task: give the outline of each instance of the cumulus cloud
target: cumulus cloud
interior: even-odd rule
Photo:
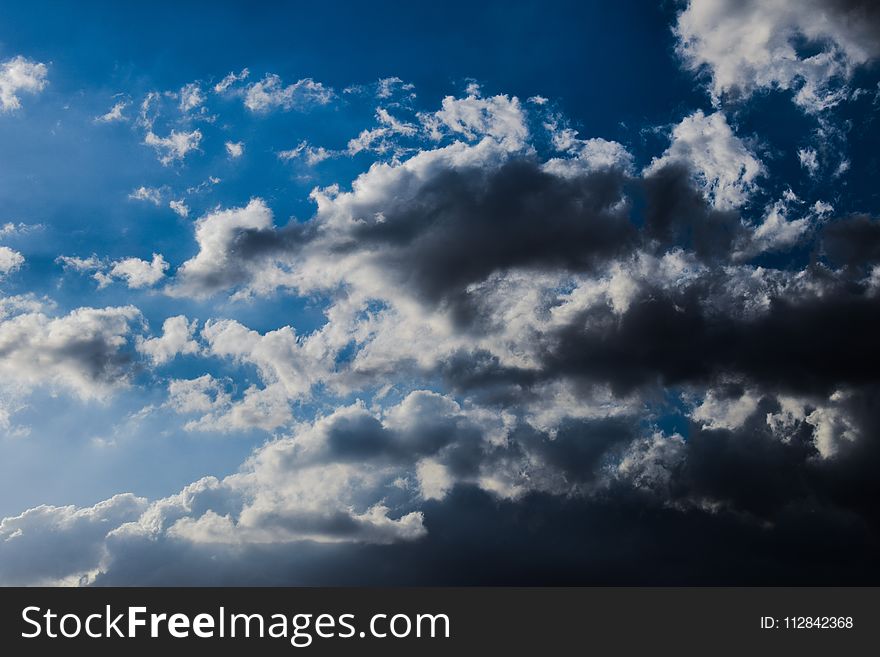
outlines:
[[[102,308],[79,308],[59,317],[52,317],[39,310],[29,310],[3,318],[0,322],[0,368],[6,384],[28,389],[38,386],[47,386],[66,389],[84,399],[105,397],[114,387],[126,384],[130,376],[131,356],[128,349],[133,329],[141,320],[140,312],[132,306]]]
[[[6,246],[0,246],[0,279],[5,276],[16,271],[21,268],[25,260],[22,254]]]
[[[89,508],[45,506],[35,507],[17,516],[4,518],[0,523],[0,581],[4,585],[42,585],[47,586],[74,585],[86,580],[98,570],[105,555],[105,539],[110,529],[137,519],[146,510],[147,500],[123,493]]]
[[[743,206],[756,187],[757,180],[765,171],[763,165],[750,151],[742,140],[735,135],[722,111],[707,116],[700,110],[686,117],[672,129],[670,146],[663,155],[653,160],[646,172],[651,174],[670,164],[679,164],[690,169],[709,200],[718,209],[729,209]]]
[[[137,349],[148,356],[156,365],[164,364],[180,354],[196,354],[199,350],[199,346],[194,337],[197,325],[197,320],[190,322],[185,316],[181,315],[167,318],[163,323],[161,336],[146,339],[140,338],[137,343]]]
[[[172,293],[205,295],[250,281],[262,275],[272,276],[274,272],[262,270],[261,263],[248,261],[250,252],[259,253],[266,249],[281,248],[281,243],[288,242],[294,245],[298,226],[291,226],[290,230],[279,234],[274,229],[273,214],[262,199],[253,199],[246,207],[212,212],[198,219],[195,226],[195,234],[199,249],[198,254],[180,266],[175,278]]]
[[[147,261],[136,258],[125,258],[114,262],[109,271],[109,276],[122,279],[126,282],[129,288],[134,289],[150,287],[161,281],[169,265],[161,254],[153,254],[152,261]]]
[[[432,137],[439,140],[445,131],[473,140],[486,136],[492,137],[513,149],[523,146],[528,135],[528,130],[519,98],[500,95],[488,98],[481,97],[478,89],[464,98],[448,96],[443,99],[441,109],[432,114],[423,114],[420,118]]]
[[[36,62],[19,55],[10,59],[0,62],[0,111],[5,112],[21,109],[20,93],[35,94],[42,91],[48,83],[47,77],[48,68],[45,64]]]
[[[83,561],[72,559],[51,573],[54,580],[83,577],[90,583],[307,581],[316,563],[340,582],[369,581],[369,575],[335,567],[351,563],[385,563],[383,582],[450,582],[427,563],[461,574],[461,583],[490,582],[520,572],[520,581],[705,582],[743,545],[760,554],[762,567],[732,581],[779,581],[803,570],[790,564],[793,545],[805,564],[842,535],[858,546],[847,561],[835,551],[833,573],[854,578],[876,559],[878,219],[865,215],[834,217],[830,204],[798,198],[791,190],[758,196],[765,166],[720,112],[691,114],[670,130],[670,146],[645,167],[618,141],[581,137],[562,121],[545,127],[553,158],[546,159],[532,143],[533,112],[513,96],[484,97],[475,85],[462,98],[447,97],[439,110],[404,119],[403,103],[375,112],[393,160],[375,162],[347,186],[316,187],[312,217],[302,221],[275,216],[272,199],[213,207],[193,224],[194,252],[163,289],[177,298],[221,296],[212,319],[167,318],[158,336],[133,335],[136,310],[102,332],[105,358],[114,364],[90,379],[58,374],[60,367],[45,359],[32,383],[14,366],[22,385],[104,388],[131,379],[127,359],[139,352],[148,365],[169,364],[179,353],[198,357],[167,379],[167,400],[153,409],[193,432],[250,436],[263,431],[264,441],[234,474],[191,484],[105,525],[105,532],[83,540]],[[325,320],[316,328],[303,328],[282,314],[271,327],[226,315],[228,298],[291,295],[320,305]],[[102,279],[155,277],[158,285],[168,265],[62,257],[59,262]],[[12,319],[46,312],[8,302]],[[802,245],[801,256],[776,265],[780,252]],[[632,557],[632,545],[657,545],[657,553]],[[43,571],[23,572],[18,581],[47,581]],[[267,96],[286,93],[280,81],[260,88]],[[15,335],[39,338],[40,330],[30,325]],[[52,528],[55,512],[33,516]],[[307,141],[289,156],[309,158]]]
[[[688,68],[708,74],[710,91],[716,101],[729,96],[748,96],[757,91],[779,89],[793,92],[795,103],[808,112],[819,112],[839,103],[848,96],[847,84],[857,67],[873,60],[879,53],[880,14],[873,2],[854,0],[806,0],[802,2],[783,0],[690,0],[678,17],[675,29],[679,52]],[[818,52],[806,55],[800,47],[801,39],[817,48]]]

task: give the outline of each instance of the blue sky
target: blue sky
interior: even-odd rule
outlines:
[[[871,447],[873,418],[859,415],[876,393],[860,330],[843,323],[833,336],[800,334],[801,316],[827,332],[826,315],[872,319],[880,283],[877,258],[878,90],[876,13],[864,3],[814,0],[800,13],[792,2],[692,2],[358,3],[11,3],[0,10],[0,305],[0,514],[8,553],[0,552],[0,582],[153,581],[153,573],[131,571],[118,549],[150,538],[170,563],[201,551],[223,550],[228,575],[256,582],[250,549],[301,545],[431,545],[431,527],[470,491],[502,505],[534,504],[535,496],[582,500],[591,513],[602,496],[622,487],[652,507],[697,514],[721,509],[761,527],[782,507],[755,505],[723,481],[763,476],[730,452],[708,454],[703,442],[764,440],[749,456],[771,470],[779,449],[793,472],[844,472]],[[68,568],[33,564],[16,580],[28,541],[50,547],[82,522],[82,548]],[[845,489],[826,501],[836,515],[854,512]],[[796,508],[811,492],[774,492]],[[870,518],[860,542],[867,547],[878,529]]]

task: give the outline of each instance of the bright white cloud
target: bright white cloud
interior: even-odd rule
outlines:
[[[147,261],[136,258],[125,258],[114,262],[109,271],[111,277],[123,279],[131,289],[150,287],[161,281],[169,265],[161,254],[153,254],[152,261]]]
[[[21,268],[25,261],[24,255],[6,246],[0,246],[0,278],[16,271]]]
[[[0,113],[20,109],[21,105],[20,93],[35,94],[43,90],[48,83],[47,79],[48,69],[45,64],[36,62],[21,56],[17,56],[0,63]]]
[[[794,91],[794,101],[807,112],[818,112],[841,102],[849,93],[845,84],[858,66],[866,63],[880,54],[880,49],[873,28],[860,21],[858,15],[847,12],[844,3],[833,3],[822,0],[691,0],[679,15],[675,29],[679,52],[688,68],[709,74],[711,92],[716,101],[728,95],[747,96],[759,90],[780,89]],[[821,49],[814,54],[800,54],[799,47],[801,39]]]
[[[745,204],[757,185],[757,179],[765,173],[764,165],[755,157],[742,140],[735,135],[722,111],[707,116],[699,110],[685,118],[672,129],[670,146],[661,157],[655,158],[646,170],[648,175],[670,164],[676,164],[688,167],[703,190],[706,197],[716,208],[723,209],[737,208]]]
[[[194,319],[191,323],[184,315],[167,318],[163,324],[163,332],[161,336],[147,339],[140,338],[137,343],[137,349],[148,356],[154,364],[159,365],[165,364],[180,354],[196,354],[199,350],[199,346],[194,337],[198,322]]]
[[[518,98],[505,95],[499,95],[489,98],[480,98],[478,89],[471,89],[472,93],[466,97],[457,99],[449,95],[443,99],[441,109],[433,114],[419,116],[433,139],[438,139],[447,131],[471,140],[488,136],[506,144],[511,150],[523,147],[529,134],[525,116]]]

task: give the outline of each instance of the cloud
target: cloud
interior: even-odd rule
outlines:
[[[78,308],[61,317],[49,317],[43,311],[28,310],[0,320],[0,369],[6,384],[28,389],[38,386],[66,389],[84,399],[101,398],[107,396],[113,389],[126,385],[130,377],[131,357],[127,349],[132,332],[132,325],[141,322],[140,312],[132,306],[102,308]]]
[[[298,228],[295,224],[287,231],[275,232],[272,212],[262,199],[252,199],[245,207],[213,212],[201,217],[195,224],[195,234],[199,249],[198,254],[181,265],[177,272],[171,293],[205,295],[245,283],[260,275],[272,276],[275,272],[263,270],[260,262],[250,262],[249,254],[282,248],[287,243],[295,245]]]
[[[152,261],[147,261],[136,258],[125,258],[114,262],[109,271],[109,276],[124,279],[130,289],[136,289],[153,286],[163,279],[165,271],[169,266],[161,254],[153,254]]]
[[[403,92],[411,92],[407,96],[411,98],[416,95],[412,92],[414,85],[410,83],[406,83],[400,78],[395,76],[381,79],[376,83],[376,99],[385,100]]]
[[[880,221],[865,215],[855,215],[835,222],[828,223],[822,232],[822,247],[824,251],[834,264],[841,265],[857,269],[864,269],[876,264],[880,264]]]
[[[146,508],[147,501],[126,493],[86,508],[46,506],[35,507],[18,516],[4,518],[0,524],[0,581],[4,585],[75,585],[99,569],[105,554],[105,538],[110,529],[138,518]]]
[[[518,98],[499,95],[489,98],[482,98],[478,90],[464,98],[458,99],[448,95],[443,99],[441,109],[433,114],[424,114],[419,116],[432,138],[439,140],[445,131],[473,140],[488,136],[505,144],[512,150],[522,147],[528,136],[528,131],[523,110]]]
[[[179,354],[196,354],[199,350],[199,345],[194,339],[197,323],[196,319],[190,322],[185,316],[181,315],[167,318],[163,323],[163,332],[161,336],[147,339],[139,338],[137,344],[138,351],[147,355],[155,365],[161,365],[167,363]]]
[[[3,277],[20,269],[24,263],[25,259],[22,254],[6,246],[0,246],[0,280]]]
[[[160,162],[166,166],[178,160],[182,160],[190,152],[198,149],[202,136],[201,131],[197,129],[189,132],[172,130],[167,137],[159,137],[151,129],[147,132],[144,142],[147,146],[152,146],[157,152]]]
[[[7,223],[0,225],[0,237],[19,237],[42,230],[45,227],[41,224],[28,224],[21,222],[16,223],[12,222],[7,222]]]
[[[179,216],[184,218],[188,217],[189,213],[189,209],[183,200],[170,200],[169,203],[169,207]]]
[[[819,578],[830,583],[880,577],[874,558],[880,520],[876,508],[878,361],[875,336],[880,314],[876,218],[866,215],[835,217],[829,203],[802,199],[773,180],[758,190],[767,169],[722,113],[694,112],[669,129],[670,146],[646,167],[618,141],[583,137],[542,110],[505,95],[486,98],[475,86],[411,123],[403,103],[379,109],[365,141],[375,151],[386,138],[393,159],[373,163],[345,187],[335,184],[313,189],[314,213],[304,221],[275,216],[273,196],[212,208],[194,222],[191,255],[162,289],[171,297],[220,297],[204,324],[168,312],[160,334],[144,336],[139,311],[112,309],[82,326],[23,300],[0,299],[0,327],[30,316],[3,354],[14,385],[59,387],[89,399],[132,381],[137,366],[161,366],[186,353],[161,383],[168,397],[149,412],[205,439],[241,436],[260,444],[233,475],[201,479],[82,538],[71,529],[69,545],[82,544],[83,559],[59,557],[50,580],[101,583],[227,582],[424,582],[509,583],[600,582],[795,582],[817,564],[828,567]],[[60,257],[63,266],[109,280],[161,284],[168,264],[157,254],[153,260]],[[324,313],[315,329],[278,314],[269,326],[226,302],[258,296],[273,297],[273,310],[305,302]],[[86,335],[96,333],[93,360],[79,343],[47,358],[44,334]],[[56,510],[33,514],[35,526],[54,528]],[[307,159],[320,151],[303,141],[289,156]],[[15,581],[50,581],[39,567]],[[742,563],[741,548],[761,561],[750,572]],[[82,374],[94,360],[109,363],[90,377]],[[854,544],[849,554],[834,545],[842,536]],[[549,124],[533,139],[535,116]],[[364,564],[386,564],[379,572],[363,572]],[[535,146],[550,141],[550,160]],[[92,514],[90,506],[61,515]],[[263,93],[285,92],[280,82]],[[47,325],[68,320],[65,331]]]
[[[179,92],[179,108],[181,113],[187,113],[201,106],[205,103],[206,98],[200,87],[199,83],[195,82],[184,85]]]
[[[867,525],[877,513],[854,489],[876,491],[874,470],[879,454],[875,443],[843,437],[833,456],[819,458],[823,432],[834,430],[845,414],[852,431],[868,436],[877,424],[870,410],[877,389],[793,403],[732,388],[714,391],[707,426],[692,424],[687,442],[677,435],[645,434],[625,419],[567,423],[552,437],[510,426],[502,439],[493,438],[497,415],[464,408],[443,395],[419,390],[378,416],[355,403],[256,449],[238,473],[220,480],[210,477],[192,483],[177,494],[149,503],[126,494],[85,509],[40,507],[3,522],[1,547],[19,567],[3,573],[6,584],[81,580],[95,584],[246,582],[395,584],[572,582],[610,582],[696,583],[710,577],[722,582],[779,583],[798,581],[810,564],[825,563],[821,582],[862,581],[877,574],[872,554],[878,536]],[[16,540],[43,544],[54,558],[15,561]],[[738,558],[747,545],[749,554],[762,555],[759,568]],[[793,409],[788,422],[769,422],[787,408]],[[652,548],[632,553],[633,537]],[[842,535],[848,537],[848,551],[833,549]],[[387,564],[378,574],[364,564]]]
[[[816,150],[815,149],[809,148],[804,148],[797,151],[798,158],[802,167],[806,169],[810,175],[815,175],[819,167],[819,163]]]
[[[273,74],[267,74],[263,79],[248,86],[244,92],[244,103],[246,108],[254,112],[266,112],[272,109],[279,108],[286,110],[296,109],[301,110],[314,106],[326,105],[334,98],[333,90],[309,78],[302,79],[285,87],[280,77]]]
[[[699,110],[685,118],[672,129],[670,147],[658,158],[654,158],[646,171],[647,175],[656,172],[670,164],[679,164],[690,169],[693,175],[714,207],[721,210],[736,208],[745,204],[756,187],[756,180],[765,173],[764,166],[748,149],[743,141],[734,134],[723,113],[717,112],[707,116]]]
[[[235,159],[241,157],[244,151],[244,143],[240,141],[236,142],[227,141],[225,144],[226,151],[230,158]]]
[[[122,100],[115,103],[105,114],[95,117],[95,121],[99,123],[110,123],[124,121],[128,118],[123,114],[123,110],[129,105],[128,101]]]
[[[420,131],[416,125],[399,120],[390,114],[389,110],[379,107],[376,111],[376,119],[379,124],[378,127],[363,130],[357,137],[348,141],[347,150],[349,155],[354,155],[363,151],[373,151],[381,154],[392,150],[396,153],[402,152],[394,140],[397,136],[413,137]]]
[[[856,68],[874,59],[879,53],[880,17],[873,2],[856,0],[806,0],[802,2],[790,2],[786,0],[691,0],[678,17],[674,31],[678,41],[678,50],[687,68],[696,72],[705,72],[710,80],[709,88],[715,101],[730,97],[747,97],[757,91],[779,89],[793,92],[795,103],[807,112],[820,112],[843,101],[848,94],[847,84]],[[813,54],[804,53],[800,47],[801,39],[819,50]]]
[[[325,160],[335,157],[337,154],[328,150],[323,147],[314,147],[304,140],[295,149],[284,150],[277,153],[278,158],[284,161],[288,161],[300,158],[304,159],[308,166],[313,166]]]
[[[153,254],[152,261],[147,261],[137,258],[131,257],[108,262],[100,259],[93,255],[87,258],[67,256],[60,256],[55,260],[65,268],[81,273],[92,272],[92,277],[99,283],[98,288],[103,288],[111,284],[114,278],[125,281],[130,290],[154,286],[164,277],[164,272],[168,269],[169,265],[161,254]]]
[[[162,201],[162,190],[157,188],[153,188],[142,186],[130,193],[128,198],[136,200],[146,201],[158,206]]]
[[[248,78],[250,73],[248,69],[244,68],[239,73],[231,72],[228,74],[219,82],[214,87],[215,93],[224,93],[233,85]]]
[[[20,109],[21,105],[20,94],[24,93],[33,94],[41,92],[48,83],[47,78],[48,68],[45,64],[36,62],[19,55],[0,63],[0,112],[7,112]]]

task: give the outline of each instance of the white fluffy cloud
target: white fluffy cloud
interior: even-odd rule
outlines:
[[[501,95],[488,98],[480,97],[478,88],[466,97],[458,99],[450,95],[443,99],[441,109],[435,113],[419,115],[432,138],[439,140],[445,131],[473,140],[488,136],[497,140],[513,150],[523,147],[528,136],[528,130],[523,109],[518,98]]]
[[[745,204],[757,185],[757,180],[765,171],[763,165],[752,153],[741,139],[735,135],[722,112],[716,112],[707,116],[700,110],[686,117],[672,129],[670,146],[661,157],[655,158],[646,170],[649,174],[669,164],[679,164],[689,168],[704,191],[705,196],[716,208],[723,209],[737,208]]]
[[[6,246],[0,246],[0,278],[6,275],[16,271],[22,266],[25,260],[22,254]]]
[[[126,351],[132,337],[132,325],[141,322],[140,312],[132,306],[102,308],[79,308],[61,317],[51,317],[40,311],[28,310],[3,319],[0,323],[0,351],[4,356],[0,361],[0,372],[6,384],[26,389],[42,385],[67,389],[85,399],[105,397],[116,386],[125,385],[129,378],[129,357]]]
[[[6,112],[19,109],[21,106],[20,93],[34,94],[43,90],[48,83],[47,79],[48,69],[45,64],[36,62],[21,56],[17,56],[0,63],[0,112]]]
[[[273,214],[262,199],[252,199],[246,207],[212,212],[198,219],[195,228],[195,235],[199,250],[198,255],[182,264],[178,271],[172,293],[185,294],[202,294],[209,293],[251,280],[257,273],[260,265],[255,265],[254,270],[237,256],[234,242],[241,233],[248,231],[256,233],[274,231]]]
[[[152,260],[148,261],[137,258],[125,258],[114,262],[109,271],[109,276],[124,280],[131,289],[150,287],[161,281],[169,265],[161,254],[153,254]]]
[[[164,364],[180,354],[194,354],[198,352],[199,346],[194,337],[197,324],[196,320],[190,321],[183,315],[166,318],[163,324],[163,332],[161,336],[147,339],[140,338],[137,343],[137,349],[148,356],[154,364],[159,365]]]
[[[679,51],[688,67],[696,71],[705,71],[711,79],[710,88],[716,101],[730,94],[747,96],[759,90],[778,89],[794,91],[794,101],[806,111],[820,111],[840,102],[848,93],[845,85],[856,67],[876,57],[880,51],[873,28],[865,23],[857,11],[847,11],[846,4],[822,0],[691,0],[679,15],[675,29]],[[819,53],[802,55],[798,49],[801,38],[819,47]]]

